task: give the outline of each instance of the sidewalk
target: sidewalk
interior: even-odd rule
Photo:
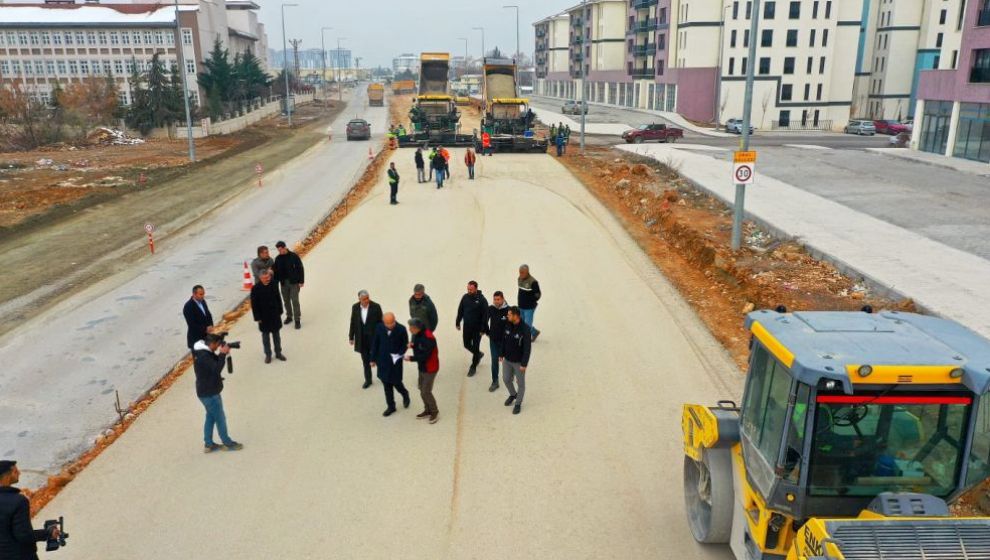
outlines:
[[[746,203],[747,217],[774,231],[800,239],[809,249],[848,273],[861,275],[873,283],[913,299],[918,306],[932,313],[955,320],[986,337],[990,337],[990,299],[986,294],[987,280],[990,276],[990,261],[945,245],[767,176],[760,176],[758,167],[756,184],[748,188]],[[730,204],[734,198],[734,186],[730,181],[732,163],[665,145],[619,146],[619,148],[661,161],[671,160],[680,167],[680,173],[698,186]]]
[[[580,131],[580,116],[573,117],[564,115],[547,109],[540,108],[535,111],[538,119],[548,126],[555,124],[562,123],[563,125],[570,126],[572,134],[576,133]],[[607,135],[621,136],[619,135],[633,127],[623,124],[607,123],[594,123],[586,122],[585,127],[586,134]]]
[[[990,177],[990,165],[980,162],[903,148],[866,148],[867,151],[890,157],[904,159],[977,175]]]

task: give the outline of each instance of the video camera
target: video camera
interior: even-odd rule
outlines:
[[[48,533],[49,537],[46,541],[46,551],[54,551],[67,544],[66,540],[70,535],[64,531],[64,522],[63,517],[59,516],[58,520],[46,520],[44,523],[44,530]],[[59,533],[58,537],[52,537],[52,533],[51,529],[54,527],[58,527]]]
[[[226,338],[229,333],[227,332],[219,332],[215,333],[219,338],[221,345],[225,344],[232,349],[241,349],[241,341],[227,341]],[[226,358],[226,367],[228,374],[233,374],[233,366],[232,357],[228,354]]]

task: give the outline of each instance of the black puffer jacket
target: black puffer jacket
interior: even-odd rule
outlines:
[[[204,341],[197,341],[193,348],[197,396],[202,398],[214,396],[220,394],[223,389],[223,380],[221,376],[226,360],[225,356],[214,353]]]
[[[7,560],[34,560],[38,559],[36,543],[47,539],[46,531],[33,529],[30,518],[29,509],[29,501],[17,488],[6,486],[0,488],[0,559]]]
[[[457,313],[455,325],[459,328],[463,322],[465,328],[471,330],[484,331],[486,323],[486,313],[489,304],[487,300],[479,289],[475,294],[465,293],[460,302]]]

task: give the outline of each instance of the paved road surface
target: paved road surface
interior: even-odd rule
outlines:
[[[682,401],[738,396],[741,376],[686,306],[606,211],[550,156],[508,155],[482,159],[477,182],[464,181],[462,165],[454,165],[455,178],[444,191],[414,183],[410,151],[400,151],[397,159],[403,179],[397,208],[389,206],[383,184],[307,258],[303,330],[283,333],[288,362],[263,365],[256,327],[243,320],[233,334],[245,343],[224,394],[232,435],[246,444],[240,453],[201,454],[202,407],[194,395],[192,375],[183,376],[126,434],[88,468],[39,517],[65,515],[73,541],[59,559],[265,558],[404,559],[729,559],[727,548],[702,548],[692,541],[682,512],[680,410]],[[386,420],[380,383],[362,391],[359,358],[346,343],[349,309],[361,287],[404,321],[411,287],[423,281],[439,307],[440,374],[436,384],[441,419],[435,426],[413,418],[422,405],[414,392],[414,406]],[[535,345],[524,412],[516,417],[502,403],[506,392],[489,393],[488,358],[475,378],[465,377],[469,359],[453,326],[455,308],[467,280],[476,278],[487,295],[501,288],[515,301],[515,268],[525,260],[545,290],[536,321],[544,334]],[[326,160],[313,157],[306,165],[323,170]]]
[[[292,164],[266,176],[265,186],[221,209],[197,225],[159,240],[155,257],[138,262],[131,274],[108,278],[0,339],[0,434],[0,458],[17,458],[24,473],[25,486],[38,486],[44,478],[91,445],[96,434],[114,421],[114,390],[118,390],[125,406],[152,386],[185,353],[185,327],[180,312],[193,284],[205,284],[211,309],[216,320],[245,296],[241,289],[243,260],[253,258],[256,246],[283,239],[290,243],[300,240],[349,187],[367,164],[367,147],[381,144],[339,141],[345,122],[359,112],[371,121],[375,131],[384,130],[387,108],[365,109],[365,94],[361,91],[335,123],[336,141],[318,145]]]

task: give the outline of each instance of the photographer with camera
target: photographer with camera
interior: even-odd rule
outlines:
[[[229,437],[227,430],[226,418],[220,393],[223,389],[223,380],[221,374],[227,362],[227,357],[232,346],[223,341],[223,335],[210,333],[202,340],[197,341],[193,348],[197,395],[206,409],[204,432],[204,452],[209,453],[222,448],[213,442],[214,426],[218,433],[225,449],[229,451],[240,450],[243,446]]]
[[[38,560],[36,542],[49,541],[48,550],[54,550],[65,543],[64,538],[68,536],[61,533],[58,522],[46,522],[44,529],[35,530],[31,524],[29,500],[14,486],[19,480],[19,472],[15,461],[0,460],[0,560]]]

